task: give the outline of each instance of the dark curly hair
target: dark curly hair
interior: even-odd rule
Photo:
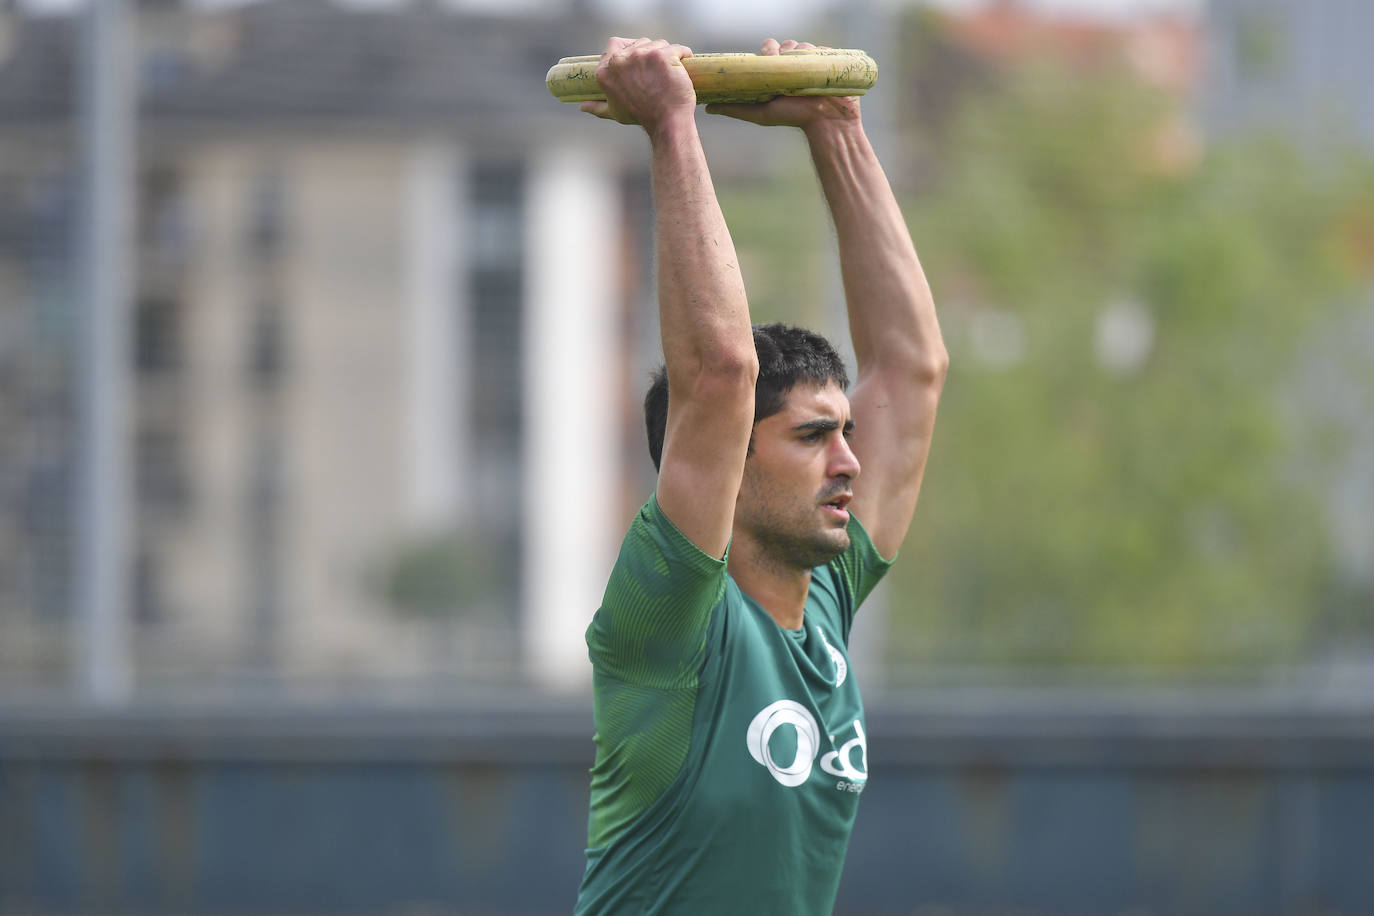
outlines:
[[[849,381],[844,362],[826,338],[809,330],[779,323],[753,325],[753,338],[759,364],[755,393],[755,423],[781,410],[788,392],[796,385],[802,383],[821,385],[833,382],[843,390],[847,388]],[[651,375],[651,384],[644,401],[644,411],[649,450],[655,469],[659,470],[666,427],[668,404],[668,384],[665,366],[661,366]]]

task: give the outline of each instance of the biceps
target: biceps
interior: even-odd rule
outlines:
[[[851,444],[860,462],[861,473],[854,483],[854,512],[869,532],[875,546],[884,557],[892,557],[900,547],[914,513],[930,448],[938,399],[938,390],[924,390],[906,393],[900,397],[890,397],[880,389],[872,387],[866,391],[857,387],[851,405],[856,424]]]
[[[721,393],[715,397],[682,397],[676,405],[671,398],[657,490],[659,504],[666,515],[693,544],[712,557],[723,557],[730,539],[734,511],[754,418],[752,381],[747,389]]]

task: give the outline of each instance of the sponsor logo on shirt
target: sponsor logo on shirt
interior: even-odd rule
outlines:
[[[860,720],[856,718],[853,722],[855,737],[841,745],[839,749],[821,757],[821,766],[824,771],[835,776],[842,777],[842,781],[861,784],[867,781],[866,763],[866,736]],[[831,741],[835,741],[835,736],[831,735]],[[861,791],[861,787],[850,791]]]
[[[842,653],[833,646],[827,639],[822,629],[817,624],[816,631],[832,660],[835,666],[835,686],[840,687],[847,678],[847,663]]]
[[[820,747],[820,731],[814,716],[802,704],[789,700],[779,700],[762,709],[753,719],[746,732],[746,744],[752,758],[767,769],[776,781],[786,787],[798,787],[810,778]],[[841,791],[860,792],[867,781],[866,738],[860,719],[854,719],[852,725],[855,737],[819,758],[822,771],[841,778],[835,787]],[[770,746],[770,739],[777,730],[786,726],[796,730],[796,747],[792,761],[780,761],[774,758]],[[833,745],[836,735],[829,735]]]

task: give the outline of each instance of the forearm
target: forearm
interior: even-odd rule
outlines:
[[[932,295],[905,222],[887,178],[858,120],[844,121],[833,120],[817,123],[806,130],[812,157],[834,221],[851,334],[860,378],[874,371],[910,373],[934,381],[942,379],[947,360]]]
[[[652,135],[652,180],[655,205],[659,307],[663,349],[671,383],[693,378],[705,372],[747,368],[754,355],[746,295],[732,239],[720,210],[694,120],[689,116],[661,126]]]

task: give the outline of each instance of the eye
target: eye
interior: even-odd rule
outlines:
[[[814,431],[800,437],[802,442],[811,443],[815,443],[820,441],[823,435],[822,431]]]

